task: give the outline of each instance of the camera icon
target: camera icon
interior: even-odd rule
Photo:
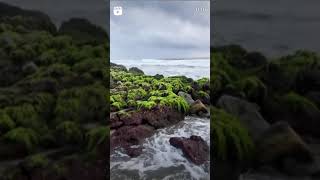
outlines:
[[[121,16],[123,13],[122,7],[118,6],[116,6],[115,8],[114,6],[113,12],[115,16]]]

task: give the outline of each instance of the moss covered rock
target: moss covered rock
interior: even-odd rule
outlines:
[[[270,127],[270,125],[263,117],[260,113],[259,111],[259,107],[255,104],[246,101],[235,97],[225,95],[221,97],[217,103],[218,107],[222,108],[228,113],[233,115],[239,119],[243,125],[247,128],[250,133],[250,134],[254,139],[258,139],[262,132],[263,132]]]
[[[133,74],[142,75],[144,75],[144,72],[138,68],[137,67],[133,67],[129,69],[129,72]]]

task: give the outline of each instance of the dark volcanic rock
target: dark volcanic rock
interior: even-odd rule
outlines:
[[[305,71],[303,71],[299,73],[295,83],[296,85],[297,91],[301,93],[305,93],[309,91],[319,91],[320,89],[320,71],[317,69],[309,69]]]
[[[159,74],[157,74],[153,76],[155,79],[159,80],[164,78],[164,76]]]
[[[274,124],[267,130],[263,132],[256,144],[257,152],[258,150],[257,159],[262,163],[269,163],[285,159],[286,158],[293,158],[300,162],[313,162],[313,156],[311,151],[307,145],[295,131],[290,127],[288,123],[284,122],[279,122]]]
[[[126,149],[133,145],[137,145],[141,143],[145,138],[151,136],[153,133],[155,129],[153,127],[146,125],[141,125],[137,126],[125,126],[121,127],[112,134],[110,139],[111,145],[111,149],[113,149],[117,147],[121,147]]]
[[[110,63],[110,67],[114,69],[116,69],[120,71],[124,71],[127,72],[127,70],[125,66],[123,65],[119,65],[114,63]]]
[[[293,176],[308,176],[319,175],[320,171],[320,166],[319,162],[313,161],[315,162],[307,162],[309,163],[303,162],[303,163],[298,161],[294,158],[288,158],[284,160],[283,165],[283,169],[285,173],[290,175]]]
[[[305,97],[306,95],[306,99],[307,98],[319,106],[320,106],[320,92],[318,91],[311,91],[307,93],[306,93]]]
[[[300,102],[301,104],[290,100],[289,95],[281,101],[273,101],[266,103],[265,109],[267,113],[265,113],[269,116],[268,119],[272,119],[272,121],[276,122],[280,120],[287,121],[294,130],[300,134],[306,136],[311,136],[319,138],[320,136],[319,125],[320,125],[319,121],[320,117],[320,111],[316,104],[313,104],[313,102],[317,103],[317,99],[316,94],[312,95],[307,96],[311,101],[306,100],[305,102]],[[300,97],[303,99],[305,97]]]
[[[59,33],[64,35],[68,35],[72,37],[75,40],[80,43],[98,43],[98,44],[107,42],[108,39],[108,35],[104,29],[89,22],[88,20],[80,18],[73,18],[68,21],[64,22],[63,22],[59,30]]]
[[[209,147],[207,144],[201,137],[192,135],[194,136],[190,136],[190,138],[178,137],[171,137],[169,141],[172,146],[182,149],[182,150],[186,157],[192,161],[194,163],[198,165],[202,164],[209,160]]]
[[[144,72],[138,68],[137,67],[133,67],[129,69],[129,72],[133,74],[142,75],[144,75]]]

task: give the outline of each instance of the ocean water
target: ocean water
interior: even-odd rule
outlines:
[[[189,116],[182,121],[175,125],[158,130],[154,135],[146,139],[145,140],[142,145],[143,149],[143,153],[139,156],[135,158],[131,158],[125,154],[119,149],[112,153],[110,159],[110,166],[111,180],[139,179],[144,180],[182,180],[186,179],[193,180],[210,180],[210,165],[209,161],[201,166],[196,165],[189,161],[183,154],[181,150],[170,145],[169,140],[172,137],[189,137],[192,135],[196,135],[200,136],[210,145],[210,120],[206,118],[201,118]]]
[[[170,60],[150,59],[143,59],[139,60],[111,60],[112,63],[119,64],[126,66],[127,68],[136,67],[144,71],[144,73],[148,75],[152,75],[161,74],[167,77],[172,76],[183,75],[193,79],[199,79],[203,77],[205,77],[209,78],[210,76],[210,59],[203,59],[181,60]]]

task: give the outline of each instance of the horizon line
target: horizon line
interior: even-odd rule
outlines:
[[[203,59],[210,59],[210,57],[188,57],[182,58],[178,57],[180,58],[110,58],[110,60],[153,60],[151,59],[158,60],[188,60]]]

